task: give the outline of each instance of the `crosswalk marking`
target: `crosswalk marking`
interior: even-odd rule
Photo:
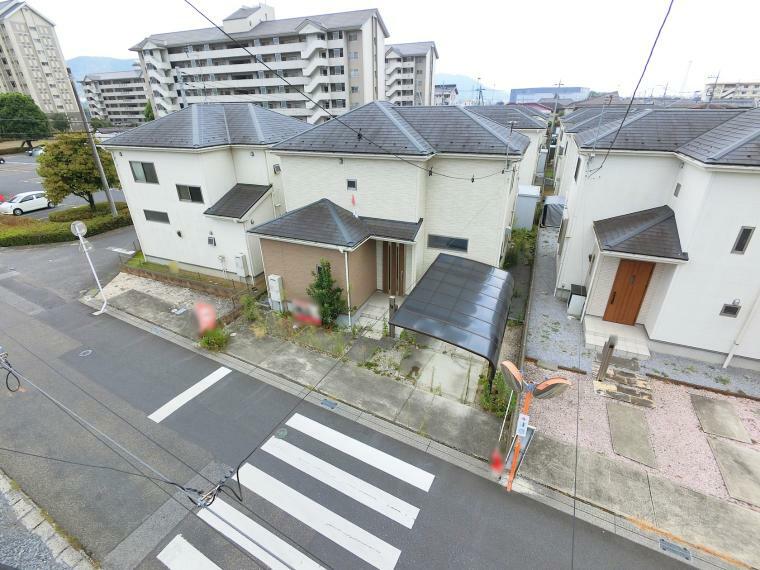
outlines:
[[[240,469],[240,483],[261,497],[373,566],[381,570],[392,570],[398,561],[401,551],[347,520],[249,464],[245,464]]]
[[[241,513],[218,497],[210,506],[201,510],[196,514],[205,522],[218,531],[231,541],[237,544],[257,559],[274,570],[325,570],[320,565],[300,551]]]
[[[436,476],[393,456],[381,451],[299,414],[294,414],[285,424],[315,439],[414,486],[428,492]]]
[[[281,439],[271,438],[262,446],[263,450],[314,478],[372,509],[411,529],[419,512],[418,508],[364,481]]]
[[[225,367],[221,367],[174,398],[147,417],[158,424],[175,411],[213,385],[232,371]]]
[[[170,570],[223,570],[210,560],[179,534],[173,538],[157,556],[157,559],[165,565]]]

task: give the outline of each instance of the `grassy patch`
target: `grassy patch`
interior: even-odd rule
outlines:
[[[130,259],[125,262],[125,265],[137,269],[142,269],[158,273],[169,275],[190,281],[206,283],[228,288],[231,290],[242,288],[241,284],[236,285],[234,281],[197,272],[188,271],[179,268],[176,264],[173,266],[147,261],[143,253],[139,250]]]
[[[96,203],[96,207],[94,211],[88,205],[84,205],[51,212],[48,220],[56,222],[71,222],[77,220],[89,220],[97,217],[110,216],[110,205],[106,202]],[[117,202],[116,206],[118,214],[128,213],[128,208],[126,202]]]
[[[230,334],[220,326],[215,328],[205,332],[201,337],[199,342],[200,346],[212,351],[221,351],[229,344]]]
[[[0,216],[0,247],[28,245],[72,241],[78,239],[70,232],[70,223],[75,219],[86,219],[88,237],[132,224],[129,212],[124,204],[116,218],[112,218],[106,209],[105,214],[98,212],[89,218],[75,215],[70,219],[65,215],[75,209],[51,213],[51,219],[57,214],[62,215],[51,221],[3,215]],[[91,213],[88,206],[84,206],[88,213]]]
[[[241,297],[241,302],[243,306],[243,314],[247,321],[252,323],[261,319],[261,311],[255,298],[251,295],[246,294]]]
[[[716,382],[717,382],[722,385],[726,386],[726,385],[730,384],[731,380],[730,377],[723,375],[719,375],[714,378]]]
[[[510,239],[507,252],[504,259],[503,267],[507,269],[518,264],[531,265],[535,256],[536,240],[537,233],[536,228],[529,229],[519,228],[513,230]]]
[[[479,377],[480,399],[480,405],[484,410],[498,415],[503,416],[507,410],[507,406],[510,399],[511,390],[507,387],[502,371],[496,373],[493,382],[493,389],[489,393],[487,376],[483,374]],[[509,406],[510,410],[510,414],[514,412],[516,405],[516,397],[512,396]]]

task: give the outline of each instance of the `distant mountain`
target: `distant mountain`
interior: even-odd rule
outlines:
[[[477,91],[478,87],[478,83],[477,79],[464,75],[441,73],[436,73],[434,77],[435,84],[456,84],[459,93],[458,100],[476,100],[478,96]],[[504,90],[494,89],[492,84],[481,83],[483,90],[483,97],[486,104],[508,101],[509,95],[508,90]]]
[[[82,80],[87,73],[98,73],[120,71],[127,71],[131,69],[136,60],[105,57],[87,56],[80,56],[67,60],[67,66],[71,69],[73,77],[77,82]]]

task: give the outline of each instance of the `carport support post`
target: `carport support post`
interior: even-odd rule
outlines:
[[[71,70],[67,68],[70,83],[75,100],[77,104],[83,128],[86,133],[92,152],[94,161],[98,170],[101,180],[102,188],[105,193],[109,203],[110,210],[112,217],[116,218],[118,214],[101,161],[90,129],[90,126],[86,119],[81,102],[77,93],[74,81],[71,75]]]
[[[392,320],[395,314],[397,309],[395,296],[391,295],[388,297],[389,309],[389,314],[388,333],[391,338],[395,338],[395,325],[391,324],[391,320]]]

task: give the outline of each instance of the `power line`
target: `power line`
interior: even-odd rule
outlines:
[[[649,64],[661,34],[670,14],[674,0],[670,0],[668,7],[651,47],[647,58],[624,115],[620,123],[599,167],[588,172],[587,177],[599,172],[603,167],[614,145],[630,111],[633,105],[636,94],[640,86]]]
[[[359,130],[352,127],[340,119],[338,115],[333,115],[330,111],[289,81],[276,70],[271,67],[258,56],[254,54],[243,44],[233,37],[198,8],[189,0],[184,0],[188,5],[215,28],[251,56],[255,62],[261,64],[268,70],[273,73],[281,80],[294,89],[305,98],[327,114],[331,119],[336,121],[356,134],[359,140],[364,140],[386,153],[414,167],[424,171],[431,175],[436,175],[451,179],[475,181],[493,176],[500,173],[504,173],[503,169],[495,173],[483,176],[456,176],[435,172],[432,168],[419,165],[407,159],[402,156],[392,152],[367,137]],[[506,155],[509,156],[509,147],[507,144]]]

